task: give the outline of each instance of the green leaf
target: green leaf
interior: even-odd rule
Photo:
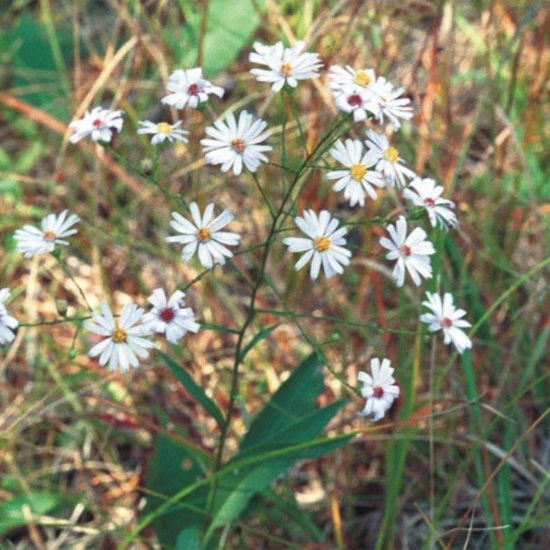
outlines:
[[[324,439],[317,443],[315,439],[342,406],[343,400],[331,404],[321,409],[315,409],[315,401],[323,389],[323,381],[320,358],[313,353],[294,370],[288,380],[284,382],[253,421],[248,432],[241,443],[239,453],[226,465],[231,471],[222,477],[219,483],[214,515],[209,528],[208,535],[217,527],[231,522],[241,515],[254,495],[264,490],[282,473],[298,460],[320,456],[335,449],[347,441],[339,439],[334,441]],[[250,465],[240,468],[238,464],[249,459],[258,459]],[[306,444],[306,446],[297,448],[295,444]]]
[[[299,534],[308,534],[313,538],[315,542],[324,542],[326,536],[314,522],[306,511],[300,507],[296,500],[292,489],[287,487],[282,487],[285,494],[281,496],[271,489],[266,489],[262,495],[265,499],[273,504],[273,508],[270,506],[265,507],[264,512],[271,517],[270,521],[277,523],[283,521],[296,523]],[[279,518],[280,514],[284,514],[284,518]]]
[[[208,4],[208,14],[204,39],[203,66],[206,74],[212,76],[230,65],[247,45],[260,24],[260,18],[255,8],[255,3],[263,7],[264,1],[242,0],[211,0]],[[203,9],[194,2],[180,1],[186,20],[183,30],[183,36],[174,37],[170,45],[177,60],[182,67],[191,67],[196,65]]]
[[[19,96],[24,100],[47,111],[57,117],[64,120],[69,116],[68,108],[70,104],[64,94],[46,31],[42,23],[29,10],[17,19],[17,24],[10,29],[2,29],[0,36],[0,48],[4,51],[10,51],[12,57],[11,62],[13,66],[12,86],[22,88],[29,87],[34,91],[25,93]],[[66,63],[70,63],[73,49],[73,35],[70,19],[67,19],[57,27],[56,32]]]
[[[284,382],[261,412],[253,421],[240,446],[242,452],[249,448],[269,441],[276,433],[285,429],[293,422],[301,419],[314,409],[314,401],[322,391],[323,385],[322,364],[317,354],[311,354],[294,370],[289,378]]]
[[[240,361],[242,361],[248,353],[250,351],[261,341],[269,336],[281,323],[278,323],[271,326],[262,328],[241,351],[240,356]]]
[[[299,460],[317,458],[335,450],[349,441],[353,435],[336,438],[324,438],[318,441],[309,439],[309,434],[305,434],[301,437],[297,432],[292,439],[304,441],[285,445],[275,444],[258,449],[255,453],[239,454],[228,463],[228,468],[234,468],[231,472],[221,477],[217,501],[221,503],[217,507],[209,529],[208,534],[214,529],[233,521],[241,515],[254,495],[263,491],[280,475]],[[258,462],[250,466],[239,468],[239,462],[247,458],[253,458]],[[296,447],[296,443],[303,443],[303,446]],[[272,453],[276,453],[276,458],[271,457]]]
[[[200,530],[197,526],[193,526],[181,530],[177,537],[176,546],[175,545],[176,550],[200,550]]]
[[[158,352],[163,360],[170,369],[179,382],[184,386],[191,396],[195,398],[216,421],[219,427],[223,426],[224,420],[223,415],[214,401],[206,395],[204,391],[193,379],[189,374],[178,366],[169,356],[162,352]]]
[[[235,471],[243,470],[247,467],[259,464],[266,460],[271,460],[295,452],[298,457],[303,458],[307,455],[319,456],[319,451],[324,454],[328,449],[332,450],[349,441],[355,434],[344,434],[329,438],[322,438],[318,440],[294,445],[286,449],[275,449],[261,456],[251,456],[245,457],[237,463],[225,465],[219,472],[198,480],[191,484],[176,489],[171,497],[164,499],[161,503],[144,513],[137,526],[125,536],[121,544],[121,548],[127,548],[130,543],[135,540],[147,525],[155,523],[158,518],[174,510],[175,507],[183,508],[182,501],[207,489],[216,479],[220,479]],[[192,511],[200,511],[195,505]],[[186,505],[186,508],[191,509],[191,505]]]
[[[155,439],[154,450],[146,473],[147,503],[141,515],[146,515],[155,510],[183,487],[191,485],[203,477],[205,468],[195,454],[163,434],[158,434]],[[206,506],[206,490],[194,494],[192,498],[187,499],[186,504],[180,503],[155,519],[153,523],[159,540],[163,544],[173,548],[183,527],[188,528],[199,528],[204,519],[204,510]],[[164,417],[163,424],[168,420]]]
[[[26,524],[27,520],[23,511],[24,506],[28,506],[33,514],[42,515],[51,512],[62,501],[58,495],[49,493],[32,493],[31,495],[19,496],[0,504],[0,535],[4,534],[10,530]]]

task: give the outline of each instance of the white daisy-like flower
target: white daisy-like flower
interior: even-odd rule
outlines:
[[[167,139],[170,143],[177,141],[184,143],[188,142],[187,136],[189,132],[180,128],[182,121],[179,121],[173,124],[162,122],[156,123],[149,121],[139,121],[140,127],[137,132],[139,134],[148,134],[152,135],[151,142],[152,145],[156,145],[162,143]]]
[[[168,341],[175,345],[187,332],[195,333],[199,330],[200,326],[195,320],[193,309],[184,307],[184,300],[185,294],[181,291],[176,291],[168,299],[163,289],[157,287],[148,299],[153,308],[143,316],[143,324],[154,333],[165,334]]]
[[[362,143],[358,140],[346,139],[344,143],[338,141],[330,151],[331,156],[338,162],[345,166],[346,170],[340,170],[332,171],[327,174],[327,178],[331,180],[336,179],[333,190],[337,192],[344,190],[344,198],[349,201],[352,208],[357,204],[364,207],[365,201],[365,196],[368,194],[371,199],[376,200],[376,195],[375,186],[380,188],[384,186],[385,182],[380,173],[374,170],[369,170],[373,165],[372,161],[370,164]]]
[[[444,335],[444,343],[448,345],[452,342],[459,353],[463,353],[465,349],[470,349],[472,346],[472,341],[462,329],[472,325],[462,318],[467,313],[462,309],[456,309],[453,303],[453,296],[449,293],[445,293],[442,298],[439,294],[427,292],[426,294],[427,300],[421,303],[432,311],[430,313],[426,313],[420,316],[420,320],[429,325],[428,330],[432,332],[442,330]]]
[[[381,118],[381,113],[377,96],[368,88],[362,88],[355,85],[349,85],[332,92],[336,106],[341,111],[352,114],[355,122],[365,121],[370,114],[375,118]]]
[[[423,207],[427,213],[432,227],[435,227],[438,223],[443,227],[454,227],[458,225],[458,221],[453,210],[455,206],[453,202],[441,197],[444,190],[443,186],[438,186],[433,179],[425,178],[423,179],[415,178],[403,192],[403,196],[410,201],[416,206]]]
[[[376,76],[373,69],[355,69],[350,66],[343,67],[338,65],[334,65],[330,67],[328,76],[329,78],[329,87],[334,91],[338,91],[346,88],[355,86],[356,88],[366,90],[371,88],[376,81]]]
[[[351,252],[345,248],[347,229],[343,227],[338,228],[340,222],[331,216],[330,212],[323,210],[318,215],[312,210],[305,210],[302,217],[296,217],[294,221],[300,230],[307,235],[307,238],[296,238],[292,237],[284,238],[283,242],[291,253],[305,252],[295,265],[296,271],[301,270],[311,259],[310,276],[312,280],[317,279],[322,265],[326,277],[330,278],[336,274],[342,274],[344,269],[350,262]]]
[[[407,181],[416,178],[416,174],[404,165],[404,161],[401,158],[397,149],[390,145],[387,137],[372,130],[367,130],[367,136],[366,145],[368,150],[367,157],[370,163],[375,165],[377,171],[383,174],[388,184],[393,187],[397,185],[402,186],[406,185]]]
[[[299,80],[319,78],[319,70],[323,65],[317,53],[303,52],[304,42],[300,41],[286,49],[281,41],[272,46],[262,44],[258,42],[253,44],[254,52],[250,53],[249,58],[250,62],[264,66],[268,68],[254,68],[250,71],[259,81],[272,83],[272,90],[276,92],[280,91],[286,83],[294,89],[297,85]]]
[[[263,119],[254,119],[253,115],[246,111],[242,111],[237,122],[232,112],[227,114],[225,122],[219,120],[215,121],[213,127],[207,127],[205,131],[208,137],[201,140],[207,164],[221,164],[221,172],[226,172],[232,168],[234,175],[241,175],[243,163],[250,172],[256,172],[261,162],[268,162],[267,158],[263,153],[271,150],[273,146],[262,144],[271,134],[270,130],[266,130],[267,124]]]
[[[410,102],[409,98],[400,97],[404,90],[402,87],[397,89],[388,81],[383,77],[379,77],[371,88],[378,97],[382,114],[382,118],[387,117],[395,130],[399,129],[401,125],[401,119],[406,120],[410,120],[413,115],[413,111],[412,107],[408,106]]]
[[[141,323],[145,310],[132,303],[125,305],[121,313],[120,318],[116,319],[111,310],[105,303],[100,306],[100,312],[95,312],[91,315],[93,320],[86,323],[86,328],[89,332],[105,337],[102,341],[95,345],[89,352],[90,357],[99,357],[99,364],[103,366],[107,364],[112,371],[119,367],[125,372],[130,366],[139,367],[139,359],[144,359],[148,357],[148,350],[154,346],[153,342],[144,337],[150,333],[148,328]]]
[[[11,292],[7,287],[0,290],[0,345],[4,345],[9,343],[14,340],[15,336],[14,332],[17,328],[19,324],[16,318],[10,315],[4,303],[9,299]]]
[[[223,88],[214,85],[209,81],[203,77],[202,68],[198,67],[187,70],[176,70],[170,76],[166,87],[170,94],[161,99],[162,103],[173,107],[177,109],[182,109],[187,106],[192,108],[196,108],[202,103],[208,101],[208,95],[213,94],[221,98],[224,94]]]
[[[167,242],[183,243],[182,256],[183,261],[189,261],[197,250],[200,263],[206,268],[211,268],[217,263],[224,265],[226,257],[230,258],[234,254],[225,246],[235,246],[239,244],[240,238],[239,234],[219,230],[233,220],[234,216],[229,210],[224,210],[220,215],[213,219],[214,204],[209,203],[202,216],[197,205],[194,201],[190,206],[192,222],[186,219],[176,212],[172,213],[171,227],[181,235],[170,236],[166,238]]]
[[[91,111],[87,111],[81,119],[74,120],[69,124],[69,128],[74,132],[70,139],[71,143],[75,143],[88,136],[95,142],[101,141],[106,142],[110,142],[112,138],[113,132],[121,132],[123,125],[123,118],[121,110],[115,110],[105,109],[101,107],[94,107]]]
[[[430,263],[429,256],[435,253],[435,249],[430,241],[426,240],[426,232],[421,228],[417,227],[407,237],[407,224],[404,217],[400,216],[395,225],[389,224],[387,228],[390,235],[391,239],[384,237],[380,238],[380,244],[390,251],[386,254],[386,258],[390,260],[397,260],[392,274],[397,286],[403,286],[406,272],[407,270],[417,287],[421,282],[421,277],[428,279],[432,277],[432,269]]]
[[[41,229],[31,225],[26,225],[22,228],[15,231],[14,237],[16,242],[16,247],[17,251],[23,253],[26,258],[30,258],[34,256],[53,252],[57,245],[68,246],[69,242],[63,239],[79,232],[72,227],[79,222],[80,218],[74,214],[68,215],[68,211],[64,210],[58,215],[50,214],[41,220]]]
[[[400,395],[400,388],[396,385],[393,375],[394,370],[389,359],[385,358],[380,362],[380,358],[374,358],[370,361],[372,376],[363,371],[358,373],[358,380],[364,384],[361,390],[362,396],[367,399],[364,409],[359,414],[363,416],[373,415],[373,421],[380,421],[384,416],[386,411],[390,409],[394,401]]]

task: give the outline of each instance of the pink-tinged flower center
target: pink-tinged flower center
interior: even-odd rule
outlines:
[[[188,86],[187,93],[190,95],[198,95],[200,91],[200,87],[197,83],[193,83]]]
[[[232,140],[231,145],[234,150],[238,153],[242,153],[244,151],[246,144],[244,140],[239,138],[236,138]]]
[[[383,388],[379,386],[375,386],[373,389],[373,395],[375,398],[379,398],[383,397],[384,393],[384,392]]]
[[[424,201],[425,205],[429,207],[433,207],[435,206],[435,202],[433,198],[425,198]]]
[[[56,240],[56,235],[54,232],[50,231],[45,231],[43,235],[44,240],[49,241],[47,242],[52,242]]]
[[[401,246],[400,246],[399,250],[402,255],[407,257],[411,255],[412,252],[410,247],[407,245],[403,245]]]
[[[357,107],[361,105],[362,104],[362,100],[360,95],[358,94],[354,94],[350,96],[349,96],[347,100],[348,104],[353,107]]]
[[[441,326],[444,328],[451,328],[453,325],[453,321],[450,319],[446,317],[441,320]]]
[[[175,315],[174,310],[171,308],[165,308],[160,312],[159,317],[163,322],[168,323],[172,321],[174,319]]]
[[[104,125],[102,120],[100,119],[95,119],[92,123],[93,127],[97,129],[101,128]]]

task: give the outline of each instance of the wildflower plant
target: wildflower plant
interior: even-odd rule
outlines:
[[[455,309],[452,294],[429,293],[421,306],[422,294],[441,285],[432,279],[439,225],[453,229],[458,223],[451,199],[443,198],[444,188],[433,180],[414,173],[396,147],[400,126],[410,123],[415,109],[402,89],[370,68],[334,65],[324,73],[320,55],[306,50],[305,43],[265,45],[257,42],[249,56],[255,88],[283,97],[274,101],[273,111],[260,112],[256,104],[243,109],[226,100],[223,88],[205,77],[202,67],[176,68],[169,77],[164,98],[159,93],[159,104],[173,109],[174,122],[147,120],[149,113],[137,113],[143,119],[133,131],[129,120],[123,125],[123,111],[95,107],[69,124],[72,144],[88,138],[97,144],[98,159],[107,152],[123,162],[129,142],[144,134],[159,167],[159,144],[164,147],[187,146],[202,166],[201,179],[205,183],[219,167],[227,187],[243,184],[264,207],[261,224],[241,208],[236,192],[223,204],[213,191],[211,203],[184,190],[176,194],[159,178],[140,169],[136,173],[150,183],[150,193],[160,193],[173,215],[164,221],[164,238],[186,266],[201,267],[197,277],[162,281],[131,303],[103,303],[103,296],[92,299],[79,287],[87,309],[78,318],[79,349],[115,374],[150,368],[157,356],[209,415],[209,429],[215,445],[206,452],[188,444],[175,450],[159,435],[147,474],[148,494],[139,527],[123,536],[122,545],[131,545],[150,522],[155,525],[160,541],[174,547],[178,541],[199,539],[207,546],[219,537],[219,527],[231,525],[246,509],[252,497],[260,494],[295,461],[321,456],[349,442],[355,433],[347,429],[332,437],[320,435],[345,402],[337,400],[320,408],[315,403],[323,388],[323,373],[336,379],[356,407],[356,415],[392,422],[399,418],[395,402],[411,398],[399,389],[405,378],[400,362],[383,358],[390,350],[370,350],[370,375],[362,364],[354,380],[346,380],[337,370],[327,352],[303,328],[276,275],[288,269],[297,272],[309,264],[309,276],[295,275],[305,293],[319,287],[330,293],[333,280],[348,273],[363,274],[370,268],[363,260],[369,255],[379,271],[394,270],[388,284],[407,288],[416,300],[411,307],[417,320],[428,325],[428,332],[443,332],[445,344],[453,343],[459,354],[472,347],[462,309]],[[250,421],[243,435],[234,436],[235,417],[243,407],[240,383],[243,364],[248,354],[269,338],[287,316],[294,322],[310,351]],[[211,396],[174,358],[175,350],[188,347],[197,334],[210,330],[232,336],[232,361],[223,404]],[[83,208],[77,214],[49,214],[38,227],[28,224],[15,232],[16,249],[27,259],[53,253],[69,272],[60,255],[60,246],[69,255],[78,222],[82,239],[91,239],[87,229],[96,214]],[[224,286],[223,272],[235,271],[246,281],[248,293],[238,297],[233,327],[203,321],[207,314],[189,306],[200,285]],[[338,114],[314,139],[306,140],[299,116],[298,85],[315,93],[311,80],[331,91]],[[0,291],[0,345],[10,345],[18,328],[16,295],[7,311],[8,288]],[[341,193],[345,203],[336,213],[329,200],[322,209],[310,208],[305,190],[316,176],[321,199]],[[373,226],[379,237],[363,249],[354,227]],[[167,458],[173,450],[189,467],[185,475]],[[300,139],[289,137],[289,112],[295,113]],[[207,115],[197,127],[197,118],[185,116],[191,109]],[[363,327],[383,333],[386,329],[368,320]],[[262,312],[271,315],[273,322],[257,326]],[[113,145],[115,133],[128,140]],[[235,437],[238,443],[229,450],[228,439]],[[368,422],[367,418],[356,418],[357,426]],[[425,329],[409,337],[425,337]],[[376,203],[379,215],[370,213]],[[432,313],[419,312],[423,305]],[[267,306],[278,301],[280,308]]]

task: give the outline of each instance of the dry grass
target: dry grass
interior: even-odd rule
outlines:
[[[548,371],[544,369],[548,327],[544,260],[548,189],[545,114],[548,57],[543,38],[550,11],[537,2],[395,2],[268,0],[255,36],[268,42],[303,37],[330,64],[370,65],[405,87],[418,110],[414,122],[400,134],[400,146],[416,171],[440,179],[457,205],[462,227],[442,243],[439,283],[453,290],[477,326],[472,368],[438,344],[433,354],[422,338],[399,333],[400,329],[416,332],[420,293],[413,289],[401,293],[389,282],[378,242],[382,227],[359,224],[350,234],[358,250],[346,277],[310,286],[305,273],[295,274],[281,246],[275,247],[267,272],[280,297],[266,284],[258,297],[258,309],[305,313],[299,320],[271,312],[259,313],[251,333],[280,321],[278,329],[246,358],[240,378],[239,411],[232,424],[227,454],[235,450],[250,414],[255,413],[312,347],[322,349],[339,377],[352,384],[371,356],[385,354],[396,364],[405,395],[386,423],[372,426],[355,415],[362,402],[327,371],[323,404],[343,396],[350,401],[330,427],[331,434],[359,430],[353,442],[325,458],[298,463],[234,528],[226,540],[226,548],[374,548],[418,548],[430,538],[443,548],[542,548],[549,535],[546,486],[550,464],[548,437]],[[86,355],[89,343],[79,324],[30,325],[83,314],[86,304],[54,258],[25,261],[13,251],[13,230],[50,212],[68,208],[85,220],[70,249],[68,264],[93,307],[106,299],[118,308],[130,300],[143,304],[151,289],[185,287],[202,274],[197,264],[182,265],[177,250],[164,242],[170,211],[181,208],[181,199],[230,205],[237,218],[232,228],[243,235],[242,250],[266,239],[266,211],[250,178],[221,177],[217,170],[204,168],[198,143],[211,113],[186,113],[185,127],[191,131],[190,145],[163,149],[156,186],[145,173],[153,150],[131,132],[139,120],[160,115],[159,99],[179,48],[185,48],[186,2],[47,1],[11,3],[0,22],[15,38],[1,49],[0,136],[0,287],[13,287],[15,312],[28,326],[20,330],[13,346],[0,353],[0,507],[18,495],[55,494],[57,504],[40,514],[24,507],[26,524],[3,534],[5,548],[113,548],[136,524],[144,499],[144,477],[156,433],[182,438],[213,455],[218,436],[215,425],[156,357],[130,374],[109,373]],[[194,283],[187,291],[189,302],[204,322],[221,327],[240,327],[261,256],[254,250],[236,256],[230,266]],[[205,329],[169,352],[225,411],[236,336]],[[214,77],[231,92],[213,107],[218,113],[238,104],[263,112],[277,132],[281,131],[281,103],[248,75],[247,47],[231,65]],[[99,103],[125,109],[127,125],[111,151],[67,144],[67,124],[73,114]],[[357,222],[400,207],[385,195],[361,211],[349,211],[318,171],[310,173],[297,207],[327,208]],[[314,144],[335,115],[324,79],[299,87],[300,118],[309,145]],[[260,176],[274,196],[278,196],[279,172],[270,166]],[[299,129],[287,104],[289,143],[299,144]],[[134,548],[158,548],[150,527]],[[305,513],[287,512],[280,502],[296,499]],[[430,359],[435,367],[434,392],[429,394]],[[40,42],[26,26],[30,20],[42,34]],[[171,419],[165,429],[158,420],[162,411]]]

